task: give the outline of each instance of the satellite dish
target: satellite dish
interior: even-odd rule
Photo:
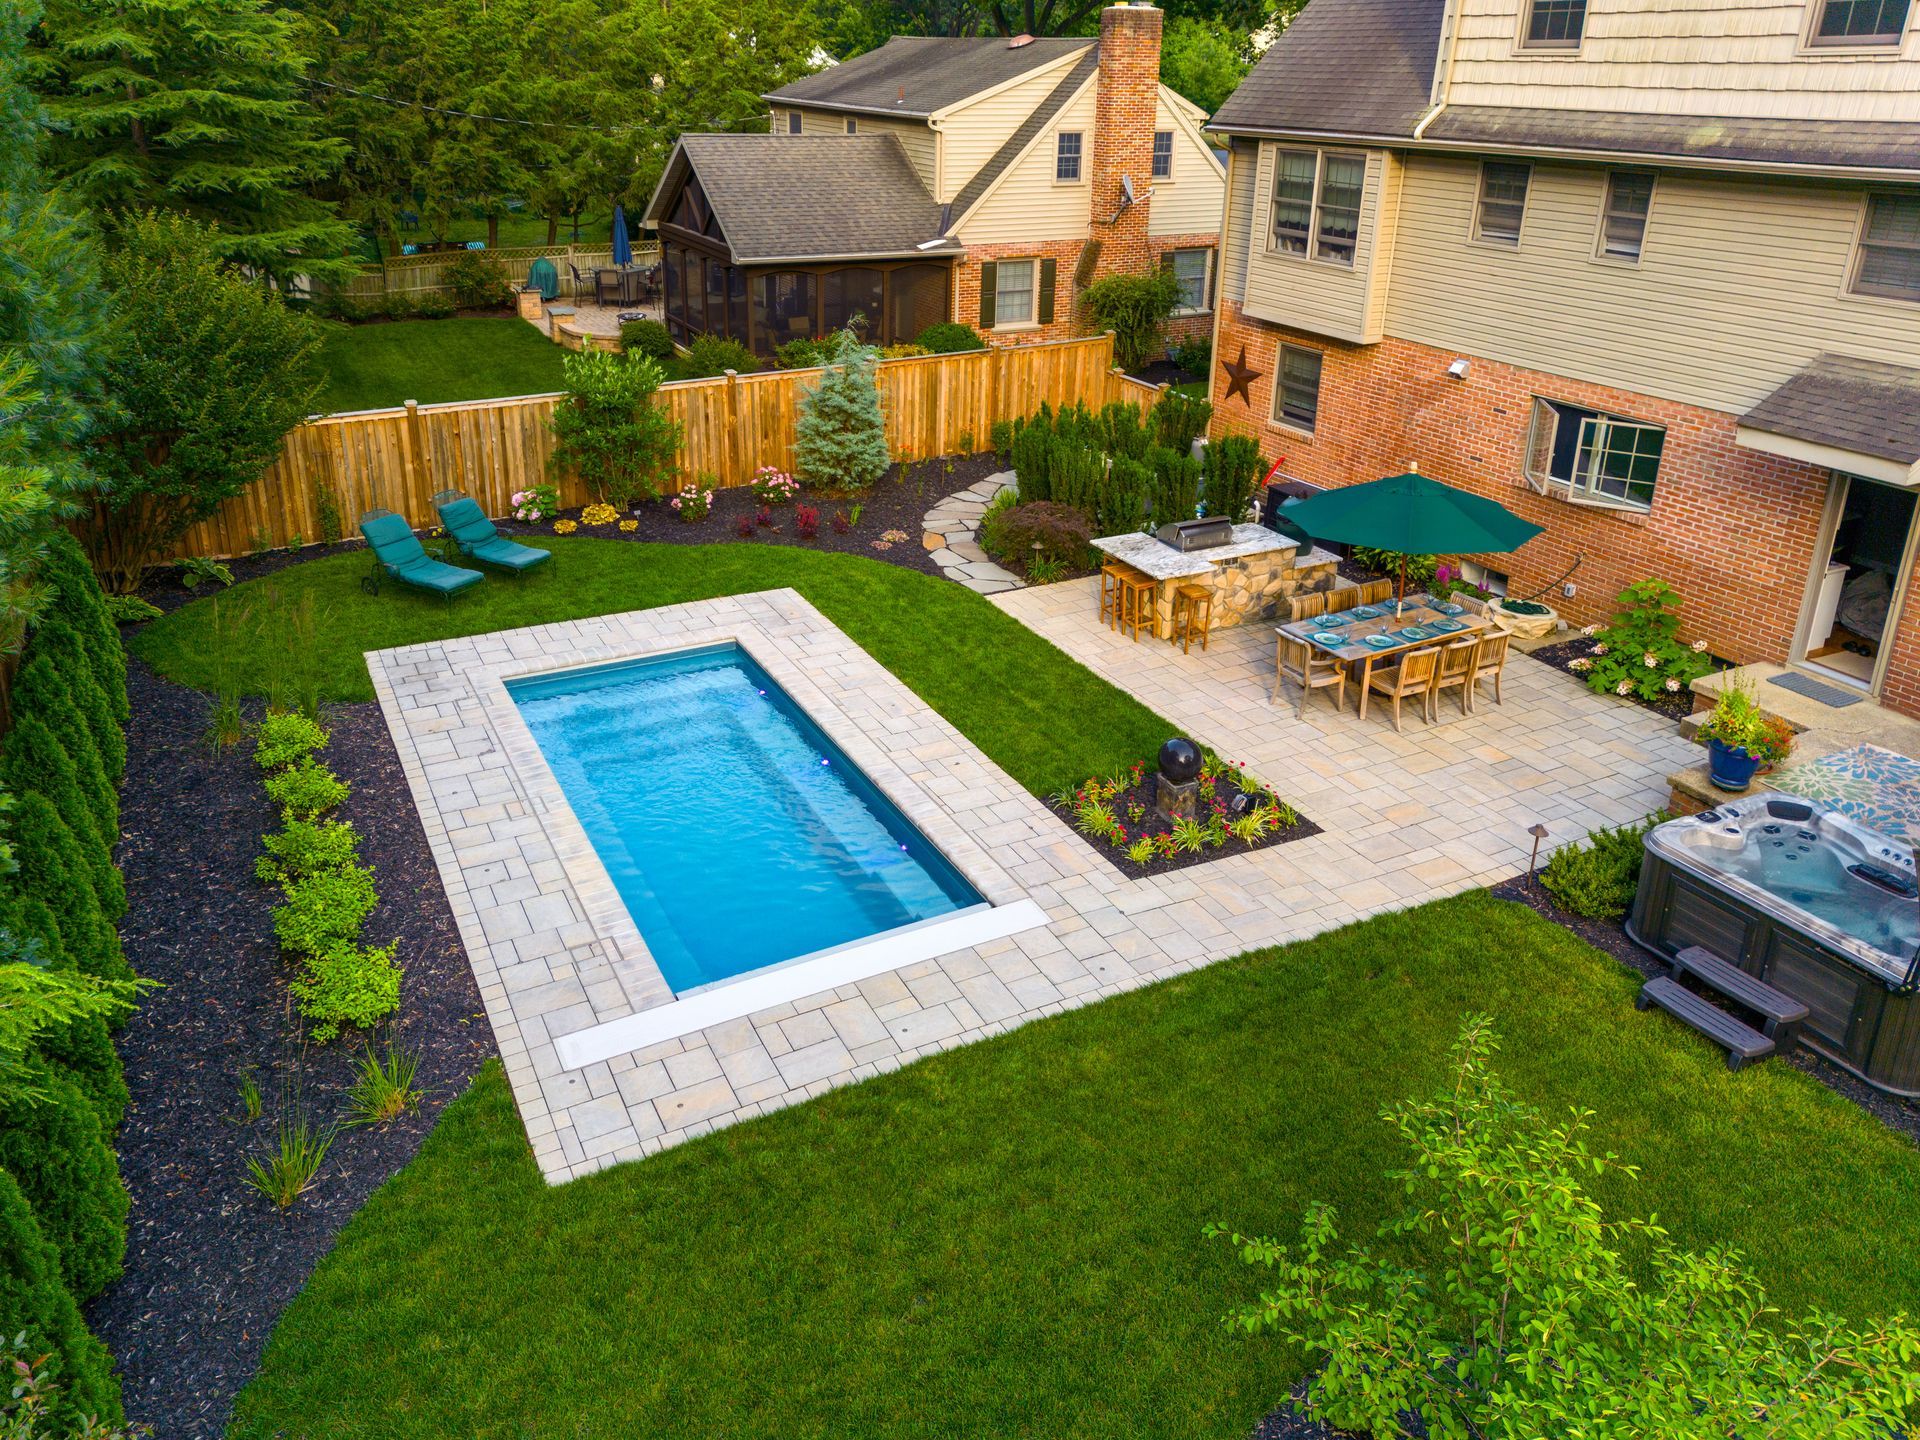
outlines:
[[[1124,200],[1126,204],[1131,205],[1135,200],[1132,184],[1129,176],[1123,175],[1121,181]]]

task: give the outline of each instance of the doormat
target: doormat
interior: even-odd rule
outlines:
[[[1920,842],[1920,761],[1877,746],[1866,744],[1780,769],[1766,777],[1764,783],[1768,789],[1830,803],[1861,825],[1908,844]]]
[[[1841,708],[1858,703],[1864,698],[1859,694],[1794,672],[1768,678],[1767,682],[1816,701],[1831,708]]]

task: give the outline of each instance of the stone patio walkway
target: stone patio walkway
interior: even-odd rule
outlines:
[[[1011,470],[995,474],[939,501],[924,517],[922,544],[947,577],[981,594],[992,594],[1023,587],[1024,580],[993,562],[977,542],[978,527],[988,505],[999,493],[1017,483]]]
[[[1529,825],[1544,819],[1557,843],[1645,814],[1664,800],[1664,776],[1692,753],[1666,720],[1590,694],[1560,672],[1518,657],[1509,666],[1506,706],[1395,736],[1388,722],[1313,708],[1305,721],[1267,702],[1270,630],[1249,626],[1216,633],[1210,653],[1120,640],[1095,621],[1092,581],[1006,591],[993,601],[1258,776],[1325,829],[1319,836],[1146,880],[1130,880],[794,591],[775,591],[373,652],[367,660],[478,984],[536,1161],[554,1184],[1049,1015],[1221,959],[1510,876],[1526,862]],[[501,681],[514,674],[679,649],[724,638],[746,643],[830,736],[999,905],[1034,902],[1046,923],[571,1069],[561,1062],[558,1040],[675,1000],[507,698]]]

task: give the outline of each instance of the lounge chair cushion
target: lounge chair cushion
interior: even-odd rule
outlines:
[[[430,558],[409,526],[397,514],[364,518],[360,528],[380,564],[389,574],[405,583],[443,594],[451,594],[480,582],[484,577],[481,572],[448,565]]]
[[[516,571],[524,571],[550,559],[550,552],[521,544],[500,534],[475,501],[467,496],[438,505],[439,514],[448,531],[465,554],[481,562]]]

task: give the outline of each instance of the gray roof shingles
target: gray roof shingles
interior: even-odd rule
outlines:
[[[1426,140],[1449,143],[1573,149],[1585,152],[1668,156],[1749,163],[1920,170],[1920,126],[1913,123],[1740,118],[1475,106],[1459,106],[1444,110],[1423,134]]]
[[[1444,0],[1312,0],[1276,41],[1217,114],[1210,128],[1225,131],[1248,130],[1407,138],[1428,107],[1434,65],[1437,57]]]
[[[803,258],[910,255],[924,242],[942,237],[941,208],[918,177],[899,142],[890,135],[806,136],[739,134],[688,134],[681,137],[680,148],[697,177],[739,264]]]
[[[1822,354],[1742,416],[1740,423],[1746,427],[1909,465],[1920,464],[1920,370],[1836,354]]]
[[[767,101],[924,117],[1020,76],[1055,63],[1096,42],[1086,37],[1045,37],[1012,49],[1005,38],[894,37],[882,46],[763,95]]]

